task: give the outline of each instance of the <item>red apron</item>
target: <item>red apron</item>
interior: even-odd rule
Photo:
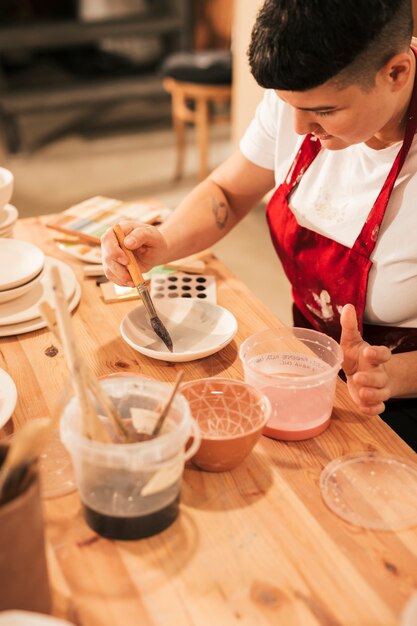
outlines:
[[[394,352],[417,350],[417,329],[377,325],[363,324],[369,273],[372,263],[370,256],[374,249],[385,212],[396,179],[406,158],[417,129],[417,81],[416,77],[410,106],[404,140],[385,182],[371,210],[359,235],[351,248],[299,225],[288,204],[288,198],[300,181],[303,174],[311,164],[321,149],[320,141],[310,134],[306,135],[284,181],[277,189],[267,206],[267,218],[273,243],[291,285],[295,306],[294,321],[297,326],[308,326],[327,334],[340,341],[340,313],[344,304],[352,303],[355,307],[363,339],[374,345],[386,345]]]

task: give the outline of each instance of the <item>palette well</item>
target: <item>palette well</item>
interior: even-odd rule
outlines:
[[[216,292],[215,277],[211,275],[191,275],[181,272],[177,272],[174,274],[152,274],[150,290],[151,296],[154,301],[165,299],[172,299],[183,298],[187,299],[194,298],[211,302],[216,303]]]
[[[158,315],[172,338],[174,350],[171,354],[162,341],[156,335],[151,326],[143,306],[139,306],[131,311],[121,322],[120,331],[123,338],[132,348],[149,357],[170,362],[186,362],[209,356],[220,350],[231,342],[237,331],[237,321],[231,312],[220,306],[205,300],[177,298],[161,300],[155,303]]]

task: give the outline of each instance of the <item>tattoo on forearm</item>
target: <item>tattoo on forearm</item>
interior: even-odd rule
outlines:
[[[224,229],[226,225],[228,218],[228,207],[226,203],[219,201],[215,198],[212,198],[212,212],[215,218],[216,224],[219,229]]]

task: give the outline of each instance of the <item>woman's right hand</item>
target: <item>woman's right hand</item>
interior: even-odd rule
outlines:
[[[167,244],[165,239],[157,227],[138,222],[128,221],[122,221],[120,225],[125,235],[124,243],[127,248],[133,251],[143,272],[149,271],[153,267],[164,263],[167,259]],[[123,286],[134,286],[126,267],[128,260],[127,256],[120,247],[112,228],[110,228],[101,236],[102,262],[105,274],[108,279],[117,284]]]

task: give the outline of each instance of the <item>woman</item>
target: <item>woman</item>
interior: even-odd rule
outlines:
[[[267,0],[259,13],[252,34],[249,56],[252,73],[267,92],[237,151],[190,194],[160,229],[124,222],[125,246],[135,251],[143,269],[205,249],[229,232],[271,189],[276,188],[266,211],[272,239],[293,289],[295,324],[313,327],[340,340],[344,351],[344,368],[351,396],[366,415],[384,412],[383,418],[417,449],[417,400],[392,400],[417,396],[417,295],[417,245],[413,234],[417,229],[417,142],[414,138],[417,126],[416,52],[410,47],[412,28],[410,0]],[[110,231],[102,239],[106,275],[117,284],[131,284],[125,267],[127,260]]]

